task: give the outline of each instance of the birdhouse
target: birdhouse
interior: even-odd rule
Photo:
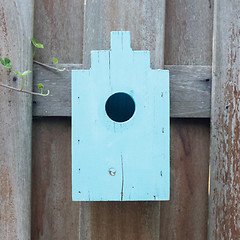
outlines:
[[[170,133],[169,124],[170,120],[169,111],[169,72],[165,70],[154,70],[150,68],[150,51],[133,51],[131,47],[130,32],[111,32],[111,50],[91,51],[91,68],[87,70],[78,70],[72,71],[72,197],[74,201],[132,201],[169,200],[170,184],[170,164],[169,149]]]

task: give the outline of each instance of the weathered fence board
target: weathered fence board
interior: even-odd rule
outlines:
[[[209,120],[198,120],[172,119],[171,124],[171,201],[162,203],[161,206],[161,228],[165,230],[161,232],[160,239],[169,240],[188,239],[205,240],[207,237],[207,215],[208,195],[207,191],[208,187],[209,131]],[[170,0],[166,2],[166,30],[165,53],[165,64],[172,64],[211,65],[212,26],[212,1],[184,0],[180,1]]]
[[[41,118],[34,121],[33,154],[33,171],[44,170],[33,177],[33,200],[32,239],[159,239],[206,239],[207,227],[207,188],[208,172],[209,120],[172,119],[171,125],[171,202],[163,203],[161,209],[161,232],[160,228],[160,216],[159,205],[151,202],[131,203],[120,203],[104,202],[82,205],[79,214],[77,205],[67,198],[69,192],[71,168],[68,164],[71,160],[70,153],[70,121],[66,118]],[[140,50],[144,49],[153,51],[151,58],[151,67],[156,68],[163,66],[163,30],[164,22],[160,20],[164,15],[158,1],[106,1],[87,1],[88,6],[86,14],[86,33],[88,40],[85,44],[85,68],[89,67],[89,55],[91,49],[106,49],[110,47],[109,40],[110,30],[130,30],[133,34],[133,50]],[[167,4],[167,10],[165,56],[165,64],[184,64],[211,65],[212,12],[213,6],[211,0],[206,2],[185,0],[181,1],[169,0]],[[64,29],[71,28],[70,21],[77,29],[82,27],[82,20],[75,22],[75,16],[69,17],[69,11],[74,5],[81,13],[81,7],[76,7],[77,2],[73,0],[67,2],[68,6],[62,7],[63,1],[35,1],[37,6],[35,10],[36,14],[35,23],[41,22],[41,27],[35,26],[35,36],[41,42],[48,41],[41,53],[37,52],[36,59],[49,64],[54,54],[62,62],[78,63],[81,58],[81,37],[83,33],[79,30],[74,33],[75,48],[66,47]],[[61,104],[69,106],[63,90],[59,99],[65,99],[55,108],[60,108]],[[53,39],[59,39],[62,47],[58,52]],[[198,81],[201,87],[211,85],[206,79]],[[209,118],[209,106],[202,109]],[[181,88],[181,81],[177,81],[177,88]],[[63,82],[68,79],[59,77],[59,81]],[[182,99],[189,99],[186,95],[182,93]],[[199,112],[192,108],[190,114]],[[61,18],[55,16],[59,11]],[[40,101],[35,99],[36,105]],[[43,11],[38,15],[37,11]],[[57,76],[53,72],[51,76]],[[177,70],[172,68],[172,72]],[[186,88],[191,92],[191,88]]]
[[[194,66],[186,65],[182,66],[178,65],[167,65],[163,68],[170,70],[170,84],[171,98],[170,102],[171,117],[198,118],[210,118],[210,102],[211,80],[211,66]],[[49,96],[45,98],[37,96],[33,96],[33,116],[71,116],[71,69],[82,69],[83,65],[73,64],[62,64],[58,66],[61,68],[65,68],[70,71],[56,72],[56,71],[34,63],[34,90],[38,92],[38,83],[43,83],[44,86],[51,91]]]
[[[175,0],[167,0],[166,3],[166,19],[165,64],[203,65],[211,65],[212,50],[212,24],[213,4],[214,0],[210,0],[206,1],[202,0],[183,0],[179,1]]]
[[[240,96],[239,90],[240,82],[240,53],[239,49],[240,45],[240,5],[239,1],[231,1],[224,0],[220,1],[215,1],[214,18],[213,71],[212,106],[211,119],[211,151],[210,156],[211,162],[210,166],[211,172],[209,210],[209,240],[218,239],[240,239],[240,223],[239,219],[240,213],[240,190],[239,186],[240,180],[240,137],[240,110],[239,112]]]
[[[82,62],[82,50],[83,38],[82,34],[83,30],[83,1],[69,0],[46,0],[42,1],[35,1],[34,33],[34,36],[37,40],[45,45],[45,49],[41,51],[37,51],[36,55],[36,59],[41,62],[46,63],[52,63],[53,56],[54,57],[58,58],[59,62],[64,63],[74,63],[78,64]]]
[[[69,118],[41,118],[33,120],[33,181],[32,204],[32,240],[43,239],[45,240],[52,239],[64,240],[69,239],[78,239],[79,233],[79,204],[71,201],[71,140],[71,123]],[[83,1],[70,0],[66,1],[62,0],[46,0],[44,1],[35,1],[35,19],[34,34],[38,42],[44,43],[45,49],[37,50],[35,59],[44,63],[51,63],[52,57],[57,57],[61,63],[81,63],[82,56],[83,22]],[[59,97],[64,98],[64,93]],[[60,102],[64,105],[66,102]]]
[[[49,89],[50,91],[50,95],[46,97],[38,96],[40,97],[33,97],[33,116],[66,116],[71,117],[71,70],[76,69],[82,69],[82,64],[60,64],[59,67],[61,69],[65,68],[66,70],[62,72],[58,72],[56,71],[34,63],[34,67],[33,74],[34,80],[33,87],[34,91],[39,92],[38,85],[40,82],[44,85],[46,90]]]
[[[0,87],[0,239],[13,239],[30,240],[31,192],[31,136],[32,114],[32,99],[30,95],[16,92]],[[9,1],[3,0],[0,3],[0,57],[4,58],[7,57],[12,60],[12,70],[23,71],[28,69],[32,70],[32,55],[31,40],[33,28],[33,0],[28,0],[24,1],[18,0]],[[0,82],[15,87],[21,88],[21,78],[15,79],[13,71],[9,72],[5,69],[5,73],[1,73]],[[31,91],[32,87],[32,78],[29,74],[25,81],[24,88]]]
[[[169,65],[165,65],[165,68],[170,71],[170,113],[171,117],[178,118],[210,118],[210,102],[211,80],[211,72],[212,70],[210,66],[193,66]]]
[[[132,38],[132,48],[135,50],[143,49],[152,51],[151,64],[152,68],[163,68],[164,50],[164,34],[165,0],[160,1],[154,0],[145,0],[139,1],[129,0],[125,1],[121,0],[92,0],[86,2],[85,14],[84,39],[84,56],[83,58],[84,68],[89,68],[90,64],[90,51],[95,49],[102,50],[110,48],[110,31],[130,31]],[[102,203],[94,202],[92,203],[81,203],[80,232],[80,238],[87,239],[142,239],[159,239],[160,213],[160,204],[155,202],[144,203],[146,202],[131,203],[123,202],[119,204],[115,202]],[[140,224],[136,225],[137,221]]]
[[[78,228],[79,222],[78,203],[72,202],[71,179],[71,129],[70,118],[38,118],[33,121],[33,141],[34,145],[33,156],[34,161],[32,173],[33,177],[33,189],[32,226],[32,239],[63,239],[78,239]]]
[[[106,0],[102,1],[95,0],[86,1],[84,29],[84,33],[86,37],[84,41],[84,57],[83,58],[84,68],[90,68],[90,54],[91,50],[105,50],[110,49],[110,32],[114,30],[117,31],[130,31],[132,36],[131,39],[132,43],[131,44],[133,50],[149,50],[151,53],[151,67],[154,69],[163,68],[164,64],[164,51],[165,11],[165,1],[161,0],[152,0],[148,1],[144,0],[138,1],[133,0],[125,1],[120,1]]]

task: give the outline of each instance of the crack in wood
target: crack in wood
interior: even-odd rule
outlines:
[[[123,161],[123,157],[121,152],[121,161],[122,175],[122,179],[121,194],[121,201],[123,201],[123,197],[124,195],[123,191],[124,187],[124,174]]]

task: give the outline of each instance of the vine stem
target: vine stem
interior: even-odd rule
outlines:
[[[23,90],[24,85],[24,81],[23,76],[21,76],[22,82],[21,90]]]
[[[59,71],[59,69],[55,67],[45,64],[35,60],[32,61],[37,64],[45,67],[51,69],[58,71]]]
[[[34,58],[36,51],[36,47],[34,47],[33,56]]]
[[[12,87],[4,84],[0,83],[0,86],[13,90],[19,92],[30,94],[32,95],[45,96],[49,95],[50,92],[49,89],[47,94],[38,93],[25,90]]]

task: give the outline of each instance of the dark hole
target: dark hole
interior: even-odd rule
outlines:
[[[130,119],[133,115],[135,111],[135,104],[133,98],[129,95],[125,93],[121,92],[117,93],[116,93],[110,96],[107,101],[105,107],[106,112],[110,119],[111,119],[116,122],[124,122]]]

